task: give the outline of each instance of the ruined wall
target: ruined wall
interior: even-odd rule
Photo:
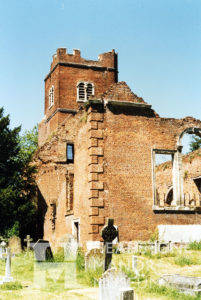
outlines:
[[[38,168],[37,178],[36,179],[39,191],[39,205],[44,204],[42,205],[40,215],[44,217],[44,220],[41,220],[44,230],[44,238],[50,240],[54,245],[67,234],[72,234],[72,223],[74,211],[67,211],[68,191],[68,178],[69,174],[74,174],[74,164],[70,163],[67,163],[66,148],[68,142],[74,143],[75,147],[75,156],[78,148],[77,145],[77,137],[79,129],[82,125],[80,119],[82,116],[82,111],[74,116],[72,115],[68,115],[63,123],[37,152],[35,158],[35,162]],[[53,229],[52,205],[56,204],[55,225]]]
[[[152,170],[152,149],[165,149],[176,150],[176,146],[177,140],[182,131],[187,128],[193,126],[201,127],[201,122],[188,118],[183,120],[167,119],[147,115],[141,109],[141,113],[138,109],[127,109],[117,108],[111,112],[108,108],[104,116],[104,202],[105,204],[104,209],[105,217],[113,217],[115,221],[115,225],[119,226],[120,238],[122,240],[148,239],[151,232],[153,232],[158,224],[198,224],[201,220],[201,216],[195,213],[189,214],[182,213],[156,212],[152,211],[153,201]]]

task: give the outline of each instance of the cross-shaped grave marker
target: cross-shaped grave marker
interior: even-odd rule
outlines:
[[[112,242],[117,236],[118,238],[118,231],[114,226],[114,219],[108,219],[108,223],[107,226],[104,227],[102,231],[102,237],[104,240],[104,271],[106,271],[110,266],[112,259]]]
[[[14,256],[11,252],[11,249],[9,248],[7,248],[7,253],[6,253],[2,255],[6,257],[6,258],[5,276],[4,276],[2,281],[0,283],[1,284],[9,282],[12,282],[13,281],[13,277],[11,275],[11,257]]]
[[[29,251],[31,246],[30,242],[34,241],[33,240],[30,236],[31,235],[27,235],[26,237],[27,238],[23,240],[27,243],[27,251]]]

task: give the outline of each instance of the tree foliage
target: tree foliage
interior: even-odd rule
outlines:
[[[3,108],[0,108],[0,221],[0,235],[8,236],[14,233],[20,235],[28,234],[32,228],[35,221],[36,213],[36,207],[34,200],[36,189],[34,178],[35,168],[30,163],[33,154],[37,145],[37,130],[35,129],[26,133],[20,137],[21,126],[11,129],[9,128],[10,122],[9,116],[3,116]]]
[[[194,151],[199,149],[200,147],[201,149],[201,138],[198,136],[192,136],[192,140],[190,144],[190,151]]]

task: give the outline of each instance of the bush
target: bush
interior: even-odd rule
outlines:
[[[201,241],[198,242],[196,241],[189,243],[188,248],[186,249],[191,250],[201,250]]]
[[[162,285],[158,285],[158,284],[154,282],[150,282],[150,283],[145,290],[147,292],[152,294],[164,296],[165,295],[169,298],[167,299],[176,300],[201,300],[201,298],[199,295],[195,296],[187,295],[173,288],[167,287]]]
[[[18,290],[23,288],[20,282],[14,281],[16,282],[11,282],[5,283],[1,285],[0,284],[0,289],[5,290]]]
[[[186,265],[196,265],[201,263],[198,260],[190,258],[191,257],[184,256],[182,255],[178,257],[175,260],[175,264],[176,264],[182,267]]]
[[[76,259],[76,267],[78,271],[84,270],[85,268],[85,261],[84,252],[82,248],[78,248]]]

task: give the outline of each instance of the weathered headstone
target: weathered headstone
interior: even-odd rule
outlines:
[[[154,252],[156,255],[159,251],[160,253],[160,244],[158,240],[156,240],[154,244]]]
[[[3,248],[0,244],[0,259],[4,258],[3,257]]]
[[[129,300],[133,300],[132,295],[133,297],[133,292],[130,287],[130,281],[128,277],[123,273],[113,268],[106,271],[99,280],[99,300],[124,300],[128,299]],[[128,298],[125,298],[127,294]]]
[[[139,276],[139,272],[137,268],[137,258],[138,260],[137,256],[132,256],[132,270],[135,272],[136,276]]]
[[[27,251],[29,251],[31,246],[30,243],[31,242],[34,240],[29,236],[31,235],[27,235],[26,237],[27,238],[23,240],[27,243]]]
[[[14,235],[15,236],[13,236],[9,239],[8,244],[9,248],[11,248],[12,253],[17,254],[21,253],[22,249],[21,244],[21,239],[18,237]]]
[[[0,259],[4,259],[5,258],[3,254],[6,253],[6,245],[7,245],[5,241],[2,241],[0,245]]]
[[[113,224],[114,224],[114,220],[112,219],[108,219],[108,225],[103,228],[102,233],[102,237],[104,240],[104,271],[105,271],[110,267],[112,259],[112,242],[118,235],[118,231]]]
[[[6,261],[5,276],[4,275],[2,282],[1,280],[0,284],[8,283],[6,282],[11,282],[13,281],[13,277],[11,275],[11,259],[12,255],[11,250],[10,248],[7,248],[7,253],[2,255],[6,256]]]
[[[89,251],[85,254],[85,269],[96,269],[96,267],[103,266],[103,262],[104,256],[100,249],[93,249]]]
[[[36,261],[44,261],[48,260],[53,259],[53,255],[51,249],[49,241],[40,239],[35,243],[30,243],[30,246],[34,249],[35,257]]]
[[[163,285],[172,287],[178,289],[178,290],[187,294],[195,295],[197,294],[201,294],[201,278],[199,277],[194,277],[178,275],[163,275],[158,281],[160,285]]]
[[[68,234],[67,236],[63,238],[60,242],[61,245],[64,249],[64,253],[65,261],[75,260],[77,255],[78,246],[78,242],[77,241],[73,235]]]

